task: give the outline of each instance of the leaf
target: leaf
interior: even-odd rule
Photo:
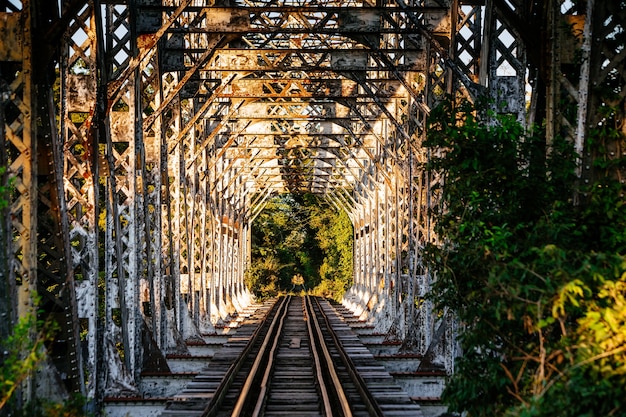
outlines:
[[[568,304],[578,307],[580,306],[580,302],[584,295],[584,291],[585,285],[580,279],[576,279],[565,284],[558,293],[555,301],[552,307],[552,314],[555,318],[567,315],[566,314],[566,308]]]

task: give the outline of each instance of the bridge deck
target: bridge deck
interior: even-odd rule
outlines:
[[[189,384],[168,403],[166,409],[160,416],[167,417],[185,417],[201,416],[206,407],[213,397],[217,388],[227,373],[229,368],[235,364],[255,330],[267,313],[270,306],[266,304],[260,308],[250,318],[246,319],[229,339],[222,349],[217,352],[211,360],[208,367],[198,373]],[[345,348],[374,397],[381,407],[386,416],[405,416],[422,417],[420,406],[411,401],[407,393],[395,383],[391,375],[374,357],[344,320],[328,302],[324,301],[322,305],[326,313],[331,319],[331,325]],[[295,408],[290,415],[299,415]],[[295,391],[293,395],[298,396]]]

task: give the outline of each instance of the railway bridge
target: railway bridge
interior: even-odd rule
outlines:
[[[474,100],[483,95],[493,100],[495,112],[514,114],[523,124],[545,119],[548,137],[567,135],[584,160],[586,129],[597,121],[589,110],[606,100],[591,87],[614,77],[617,93],[624,99],[624,48],[611,43],[611,33],[624,30],[624,3],[619,1],[443,0],[0,0],[0,163],[3,189],[0,235],[0,336],[5,339],[17,321],[38,311],[39,319],[53,319],[61,329],[49,345],[46,365],[23,383],[25,399],[80,392],[98,407],[106,397],[137,396],[145,373],[168,371],[167,355],[184,355],[205,336],[221,332],[255,302],[242,280],[250,258],[250,226],[272,195],[311,191],[347,213],[354,227],[354,282],[342,303],[386,342],[401,343],[403,351],[426,356],[430,365],[449,373],[454,371],[456,325],[451,312],[436,312],[425,297],[434,278],[422,262],[421,250],[427,242],[437,242],[429,209],[438,203],[432,187],[441,180],[423,169],[430,155],[422,148],[429,111],[448,95]],[[579,175],[591,175],[583,162]]]

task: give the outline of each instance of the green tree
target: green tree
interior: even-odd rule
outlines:
[[[325,296],[340,300],[347,289],[352,285],[353,271],[353,227],[350,220],[345,212],[334,210],[327,206],[318,206],[311,212],[311,225],[316,231],[316,239],[324,257],[319,269],[320,280],[315,291]]]
[[[304,287],[310,289],[316,287],[318,292],[338,299],[350,284],[352,275],[352,226],[346,214],[337,212],[321,199],[312,194],[284,194],[272,198],[252,225],[252,263],[246,274],[246,284],[258,296],[266,297],[274,295],[279,291],[289,291],[294,285],[292,281],[294,276],[302,277]]]
[[[626,273],[626,206],[623,200],[625,186],[611,174],[589,187],[579,188],[571,146],[557,138],[548,153],[544,152],[545,140],[539,135],[528,135],[519,123],[510,117],[489,115],[488,123],[479,116],[486,113],[466,103],[456,107],[448,101],[432,112],[426,145],[437,152],[426,168],[443,177],[440,208],[434,211],[437,232],[444,244],[427,247],[427,259],[436,276],[432,296],[439,308],[453,308],[461,324],[460,339],[464,353],[446,387],[443,397],[453,411],[464,411],[470,416],[522,415],[527,416],[575,416],[626,415],[623,394],[626,389],[626,325],[624,304]],[[610,163],[623,169],[626,161],[622,158]],[[573,204],[573,196],[578,196],[579,204]]]
[[[274,286],[275,290],[287,290],[292,287],[291,280],[293,276],[299,274],[303,276],[308,286],[317,272],[320,255],[319,249],[315,242],[313,233],[309,224],[309,206],[311,202],[309,198],[303,195],[283,194],[272,198],[252,225],[252,265],[249,271],[254,271],[263,267],[266,258],[271,258],[274,266],[273,274],[276,278]],[[257,288],[250,280],[251,288]]]

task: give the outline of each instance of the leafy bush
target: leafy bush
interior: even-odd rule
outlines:
[[[4,340],[0,344],[2,351],[2,357],[0,371],[0,412],[6,406],[25,380],[33,375],[32,374],[45,359],[45,343],[51,340],[57,328],[54,324],[41,322],[37,320],[34,310],[32,313],[19,318],[18,322],[14,325],[12,333]]]
[[[8,199],[8,195],[13,186],[14,178],[7,178],[7,168],[3,166],[0,166],[0,210],[6,208],[9,202]]]
[[[340,301],[346,290],[352,285],[353,267],[353,225],[345,212],[335,211],[323,206],[318,206],[312,212],[310,219],[311,225],[316,232],[316,240],[324,256],[319,269],[320,281],[314,290],[317,294]]]
[[[623,394],[626,390],[626,233],[626,206],[623,200],[625,186],[610,174],[586,188],[580,187],[575,172],[575,156],[570,145],[558,139],[548,148],[542,135],[529,135],[513,117],[489,115],[488,122],[479,116],[487,112],[468,103],[455,107],[448,101],[432,112],[427,143],[435,155],[426,168],[443,177],[443,186],[438,190],[442,205],[433,214],[442,244],[428,246],[426,256],[436,276],[432,296],[439,308],[453,308],[461,324],[460,341],[464,352],[444,391],[444,399],[453,411],[464,411],[470,416],[520,415],[525,416],[573,416],[626,415]],[[613,166],[624,166],[624,161],[613,161]]]
[[[277,258],[272,255],[267,255],[266,257],[255,260],[245,273],[244,281],[249,290],[253,292],[260,300],[274,296],[278,294],[278,289],[277,285],[278,281],[278,275],[281,267]]]
[[[37,399],[36,401],[29,403],[22,409],[12,414],[13,417],[88,417],[94,415],[85,411],[86,399],[80,395],[72,395],[69,398],[62,402],[54,402],[43,399]]]

